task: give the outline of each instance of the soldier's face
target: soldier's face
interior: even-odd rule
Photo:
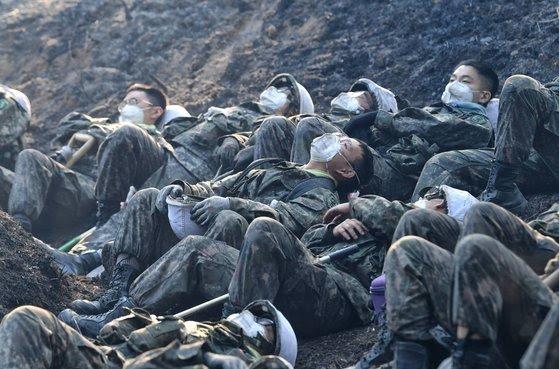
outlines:
[[[345,136],[340,139],[341,148],[340,151],[328,164],[328,168],[332,175],[337,179],[348,179],[353,178],[356,174],[352,163],[356,163],[364,154],[358,140]]]
[[[163,114],[163,109],[160,107],[155,105],[150,102],[149,97],[144,91],[135,90],[129,92],[125,97],[119,106],[130,105],[134,105],[138,107],[143,110],[144,118],[144,124],[154,124],[157,119]]]
[[[450,77],[450,82],[458,81],[466,85],[470,88],[473,93],[473,98],[474,102],[481,104],[486,104],[491,98],[491,92],[487,90],[486,82],[483,78],[475,68],[467,65],[461,65],[454,71]]]

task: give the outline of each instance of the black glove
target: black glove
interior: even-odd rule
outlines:
[[[227,169],[231,167],[233,162],[233,159],[240,149],[240,146],[236,139],[232,137],[226,137],[220,146],[216,148],[214,152],[214,156],[218,159],[219,163],[223,170]]]

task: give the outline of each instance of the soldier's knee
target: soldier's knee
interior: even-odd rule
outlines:
[[[283,226],[280,223],[273,219],[265,217],[259,217],[252,221],[248,227],[245,236],[245,243],[252,244],[258,244],[259,247],[272,248],[276,246],[275,244],[267,242],[258,242],[262,237],[268,234],[279,234],[281,231]]]
[[[213,224],[218,224],[227,229],[240,226],[244,226],[245,229],[248,225],[248,223],[245,218],[236,212],[231,210],[222,210],[217,214]]]
[[[146,203],[149,204],[155,204],[156,199],[159,193],[159,190],[155,188],[146,188],[136,192],[128,202],[127,209],[134,208],[141,206],[144,207]]]
[[[498,241],[486,235],[480,234],[472,234],[462,238],[457,244],[455,251],[455,260],[457,267],[472,265],[472,260],[474,259],[478,261],[483,260],[488,258],[492,258],[490,251]]]
[[[501,209],[498,205],[492,203],[486,202],[480,202],[471,206],[471,207],[467,212],[464,218],[464,226],[473,222],[477,223],[482,222],[488,219],[494,218],[495,216]]]
[[[385,269],[395,260],[405,255],[409,255],[415,252],[418,248],[421,248],[421,244],[426,241],[418,236],[409,235],[401,238],[392,244],[389,249],[386,257],[385,264]]]
[[[42,320],[42,316],[52,314],[47,311],[41,308],[34,306],[28,305],[24,305],[16,308],[6,315],[3,320],[2,323],[3,326],[8,326],[15,327],[23,325],[35,324]]]
[[[257,135],[261,136],[264,135],[274,134],[274,132],[286,130],[288,124],[292,124],[284,117],[278,116],[274,116],[264,120],[257,131]]]
[[[199,253],[203,252],[203,250],[207,247],[209,239],[204,236],[194,235],[190,235],[183,239],[176,245],[172,248],[176,250],[174,251],[179,251],[184,252],[185,250],[192,251]]]
[[[513,75],[506,80],[503,86],[501,97],[502,99],[507,97],[508,95],[517,93],[528,90],[536,90],[540,88],[540,83],[536,80],[528,76],[524,75]]]
[[[129,140],[129,139],[138,135],[142,135],[143,133],[142,129],[132,124],[124,124],[113,132],[107,137],[107,141],[109,144],[116,145]]]
[[[47,156],[37,150],[33,149],[25,149],[18,154],[18,158],[17,159],[18,163],[28,163],[35,162],[33,163],[49,161],[48,160]]]
[[[295,137],[306,137],[312,135],[322,135],[323,131],[320,126],[320,121],[315,117],[306,117],[301,120],[297,125],[295,133]]]

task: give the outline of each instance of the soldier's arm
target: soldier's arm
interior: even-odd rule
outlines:
[[[380,196],[372,195],[368,195],[350,200],[350,217],[361,221],[367,229],[369,233],[377,237],[383,237],[391,240],[398,223],[400,219],[406,211],[411,210],[412,206],[399,201],[390,201]]]
[[[339,200],[336,194],[326,189],[319,188],[308,192],[297,198],[287,202],[279,201],[274,201],[269,205],[254,201],[240,198],[230,197],[230,203],[231,209],[237,212],[250,222],[254,219],[262,216],[276,219],[292,232],[299,237],[310,227],[321,222],[323,214],[331,207],[337,204]]]
[[[464,113],[459,115],[448,113],[437,113],[433,114],[423,109],[413,108],[408,108],[401,112],[395,116],[387,113],[379,112],[374,123],[375,127],[398,137],[407,137],[414,134],[426,140],[431,144],[437,144],[441,150],[480,148],[486,147],[489,143],[492,133],[492,127],[488,118],[483,114],[475,112]]]

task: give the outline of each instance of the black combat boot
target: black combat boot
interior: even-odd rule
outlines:
[[[97,219],[96,228],[99,228],[107,222],[113,214],[117,213],[120,209],[120,203],[116,202],[108,201],[98,201],[97,204],[97,215],[96,213]]]
[[[129,297],[121,297],[116,303],[112,309],[104,313],[96,315],[80,315],[70,309],[66,309],[59,313],[58,318],[85,336],[92,338],[96,338],[102,327],[113,320],[126,314],[125,308],[132,308],[136,307],[136,303]]]
[[[461,339],[463,340],[458,340],[452,352],[452,369],[486,369],[490,368],[491,360],[491,351],[492,343],[486,340],[469,340]]]
[[[401,340],[397,340],[394,345],[395,369],[428,369],[428,351],[426,346],[417,342]]]
[[[498,162],[494,160],[492,163],[489,179],[486,188],[480,197],[480,201],[492,202],[510,211],[515,214],[520,215],[524,212],[527,204],[527,201],[518,188],[515,182],[519,173],[519,168],[517,167]]]
[[[140,273],[139,265],[136,258],[130,256],[120,259],[114,269],[109,285],[109,287],[101,297],[97,301],[81,300],[76,300],[71,303],[70,307],[78,313],[81,314],[98,314],[104,312],[113,307],[117,300],[122,297],[127,296],[131,284]]]

